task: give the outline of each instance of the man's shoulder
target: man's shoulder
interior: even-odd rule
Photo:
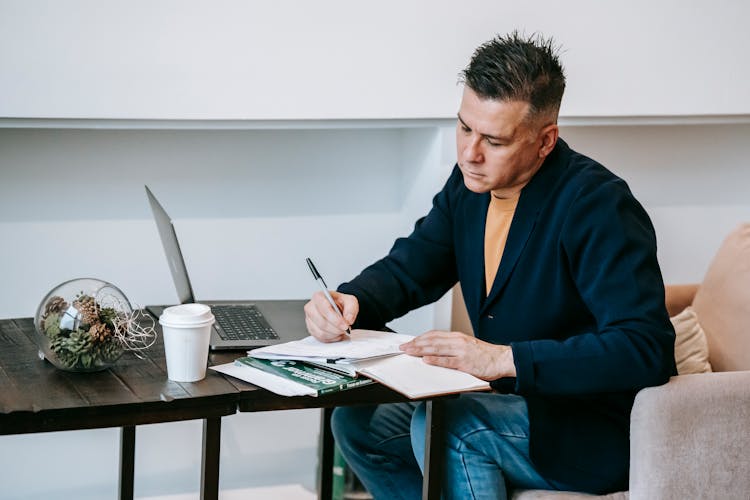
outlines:
[[[627,184],[622,178],[598,161],[569,147],[562,139],[559,139],[560,153],[558,160],[561,164],[564,180],[570,189],[577,190],[586,190],[596,188],[607,190],[612,189],[629,191]]]

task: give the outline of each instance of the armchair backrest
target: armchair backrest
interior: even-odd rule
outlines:
[[[745,223],[736,228],[726,237],[710,265],[693,301],[693,307],[707,338],[709,351],[709,359],[714,371],[750,370],[750,223]]]

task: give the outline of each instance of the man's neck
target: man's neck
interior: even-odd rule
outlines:
[[[533,173],[523,182],[515,185],[497,189],[491,191],[492,196],[502,199],[518,198],[523,189],[533,178],[539,170],[546,159],[542,157],[531,170]]]

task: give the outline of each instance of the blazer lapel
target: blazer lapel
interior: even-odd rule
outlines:
[[[540,211],[560,178],[559,172],[564,166],[563,158],[567,156],[561,153],[568,150],[567,144],[560,139],[555,148],[537,173],[522,191],[511,225],[503,254],[496,277],[489,294],[483,302],[480,311],[480,317],[485,311],[501,294],[515,267],[534,229]]]
[[[484,311],[497,297],[507,282],[532,232],[536,222],[538,211],[536,208],[528,203],[524,203],[524,194],[522,193],[512,221],[502,258],[493,284],[489,294],[484,301],[480,312],[480,316]]]
[[[463,209],[462,219],[465,223],[462,244],[466,245],[465,260],[461,267],[465,270],[460,277],[464,299],[469,312],[479,310],[485,299],[484,246],[484,235],[487,212],[490,198],[489,193],[481,194],[470,193]]]

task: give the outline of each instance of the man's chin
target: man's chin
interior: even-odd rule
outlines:
[[[466,176],[464,176],[463,179],[465,187],[469,190],[475,193],[480,194],[486,193],[491,190],[488,186],[483,183],[477,181]]]

